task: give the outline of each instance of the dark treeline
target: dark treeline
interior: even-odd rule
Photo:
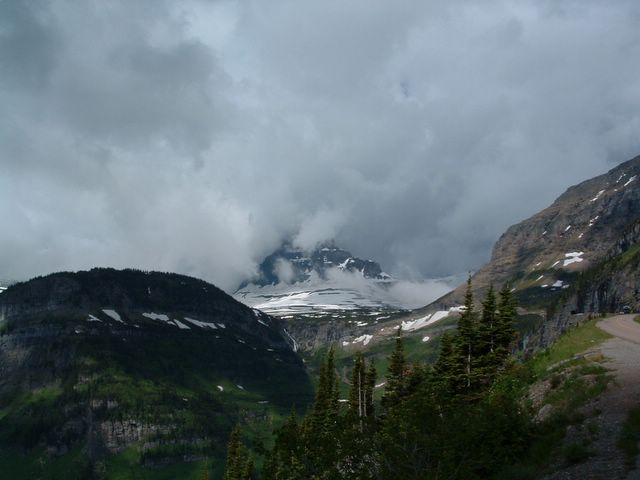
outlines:
[[[509,288],[505,286],[498,295],[490,288],[478,312],[474,306],[469,280],[464,308],[455,333],[446,333],[442,336],[440,355],[435,365],[409,365],[405,357],[400,328],[389,361],[384,393],[379,403],[374,402],[376,368],[358,353],[354,361],[348,402],[339,402],[333,350],[329,351],[322,366],[314,405],[305,417],[299,419],[293,411],[285,423],[275,434],[275,445],[267,453],[260,477],[265,480],[333,479],[481,479],[495,477],[505,467],[515,462],[525,452],[530,436],[530,423],[518,400],[518,393],[509,376],[511,347],[515,339],[516,310]],[[236,456],[229,456],[226,480],[258,478],[256,473],[235,467],[248,463],[241,450],[234,446]]]

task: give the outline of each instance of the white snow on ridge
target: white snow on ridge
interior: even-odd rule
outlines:
[[[149,319],[158,321],[169,322],[169,317],[165,314],[157,314],[153,312],[149,313],[144,313],[141,315]]]
[[[125,323],[120,316],[115,310],[107,309],[102,309],[103,313],[104,313],[111,318],[116,321],[124,324]]]
[[[621,174],[617,181],[615,183],[617,184],[628,174],[624,173],[622,174]]]
[[[582,255],[584,255],[584,252],[571,252],[565,254],[566,259],[564,260],[563,265],[565,267],[570,265],[574,263],[578,263],[583,261]]]
[[[435,313],[410,321],[403,321],[401,325],[402,329],[406,331],[414,331],[428,326],[435,323],[440,320],[444,319],[451,313],[458,313],[465,308],[463,307],[452,307],[447,311],[436,311]]]
[[[176,319],[174,319],[173,322],[175,325],[179,327],[179,329],[191,329],[191,327],[190,327]]]
[[[370,341],[373,337],[372,335],[368,335],[366,334],[359,337],[358,337],[352,341],[352,344],[358,343],[362,342],[365,347]]]
[[[627,181],[623,186],[624,187],[628,186],[628,185],[636,179],[636,176],[635,175],[631,177]]]
[[[605,192],[605,190],[600,190],[594,198],[590,200],[590,203],[597,201]]]
[[[184,317],[184,320],[197,326],[203,328],[217,329],[216,325],[212,323],[204,322],[187,317]]]
[[[89,314],[87,321],[92,322],[101,322],[103,321],[91,314]]]

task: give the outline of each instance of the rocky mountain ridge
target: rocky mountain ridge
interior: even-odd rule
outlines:
[[[640,310],[640,305],[637,252],[640,238],[640,155],[617,166],[606,173],[569,188],[547,208],[527,219],[508,228],[495,244],[490,261],[472,276],[475,297],[481,298],[490,284],[500,286],[507,282],[511,285],[520,305],[520,315],[530,320],[526,332],[522,332],[521,347],[531,351],[550,345],[566,329],[600,313],[617,311],[626,304],[635,311]],[[415,321],[438,312],[454,308],[462,303],[465,289],[463,285],[423,308],[414,310],[401,320],[405,322]]]
[[[329,313],[341,318],[358,311],[369,312],[380,311],[384,312],[402,310],[403,306],[389,292],[389,288],[394,282],[393,278],[383,271],[377,261],[361,259],[331,243],[322,245],[309,252],[287,243],[270,255],[260,264],[258,274],[254,279],[243,282],[234,295],[237,300],[274,316],[287,317],[302,315],[311,316],[322,316]]]

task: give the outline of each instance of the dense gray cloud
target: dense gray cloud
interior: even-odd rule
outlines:
[[[0,213],[4,226],[0,235],[0,278],[22,278],[55,270],[107,265],[172,270],[201,276],[230,290],[254,271],[257,262],[287,238],[304,247],[332,238],[358,256],[376,258],[386,270],[406,278],[434,277],[474,269],[487,260],[492,244],[505,227],[547,206],[565,188],[640,153],[640,5],[634,0],[610,2],[591,0],[488,2],[355,1],[203,1],[166,2],[155,0],[96,2],[0,0]]]

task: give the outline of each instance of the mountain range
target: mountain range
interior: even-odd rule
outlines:
[[[0,471],[12,472],[13,478],[36,478],[45,470],[67,477],[95,471],[128,472],[129,478],[195,478],[195,468],[207,459],[221,476],[226,440],[233,425],[241,421],[247,432],[247,443],[258,452],[263,446],[260,442],[293,406],[304,411],[314,395],[311,377],[318,371],[320,353],[334,345],[341,391],[347,390],[347,372],[356,352],[365,352],[384,376],[398,326],[403,327],[407,355],[411,361],[434,360],[442,332],[455,328],[464,298],[462,286],[421,308],[409,311],[393,298],[392,287],[397,282],[374,261],[359,258],[331,243],[308,252],[286,243],[262,262],[255,278],[243,282],[232,297],[207,282],[178,274],[129,270],[97,269],[80,272],[61,272],[13,284],[0,293]],[[640,309],[640,156],[568,189],[548,208],[509,228],[496,242],[490,261],[470,279],[477,299],[492,285],[509,284],[518,300],[519,349],[526,355],[550,345],[566,330],[600,313]]]

